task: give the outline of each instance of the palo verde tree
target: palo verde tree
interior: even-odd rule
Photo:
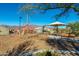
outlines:
[[[79,21],[77,22],[69,23],[68,26],[69,27],[71,28],[72,33],[76,35],[77,36],[79,36]]]
[[[49,10],[58,9],[62,10],[62,12],[55,15],[56,18],[58,18],[68,13],[69,10],[72,9],[76,12],[77,12],[78,16],[79,14],[79,6],[78,8],[79,4],[77,3],[25,3],[27,4],[23,4],[23,6],[21,6],[20,10],[25,12],[28,13],[30,11],[35,11],[33,10],[38,11],[39,9],[41,13],[44,13]]]

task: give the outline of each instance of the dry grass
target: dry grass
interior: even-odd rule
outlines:
[[[21,38],[17,35],[12,35],[4,36],[0,36],[0,54],[10,53],[8,54],[10,54],[14,52],[16,53],[17,52],[21,53],[21,51],[27,50],[25,51],[29,50],[40,49],[51,49],[52,48],[46,41],[48,37],[48,35],[46,34],[27,34],[22,37]],[[18,51],[14,51],[15,50],[16,50]],[[20,50],[18,50],[18,49],[19,49]]]
[[[12,49],[12,48],[20,43],[21,43],[22,40],[16,35],[12,35],[8,36],[0,36],[0,52],[1,54],[7,52],[7,51]]]

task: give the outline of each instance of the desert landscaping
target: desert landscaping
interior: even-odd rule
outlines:
[[[8,4],[2,3],[4,4],[0,4],[0,56],[79,56],[79,8],[78,6],[79,4],[73,3],[12,3]]]

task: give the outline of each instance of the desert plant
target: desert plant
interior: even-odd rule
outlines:
[[[70,27],[72,32],[70,33],[76,34],[74,35],[79,36],[79,22],[72,22],[74,23],[70,23],[69,22],[68,27]]]
[[[48,50],[47,51],[39,52],[34,55],[39,56],[60,56],[61,54],[57,52],[56,51],[52,52]]]
[[[34,55],[38,56],[52,56],[51,52],[47,50],[48,51],[39,52]]]
[[[26,48],[30,45],[30,41],[26,41],[20,44],[16,47],[14,47],[11,51],[7,51],[8,54],[6,55],[13,56],[17,56],[23,52],[24,52]]]

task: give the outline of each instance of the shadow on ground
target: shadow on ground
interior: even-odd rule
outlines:
[[[79,49],[79,46],[76,46],[75,43],[79,44],[79,42],[77,40],[73,39],[74,40],[67,38],[58,38],[60,39],[52,38],[53,39],[48,38],[47,43],[53,47],[53,46],[58,50],[64,50],[65,52],[65,50],[70,52],[71,55],[76,56],[74,55],[79,55],[79,51],[78,53]],[[72,52],[73,50],[74,52],[75,53]]]

